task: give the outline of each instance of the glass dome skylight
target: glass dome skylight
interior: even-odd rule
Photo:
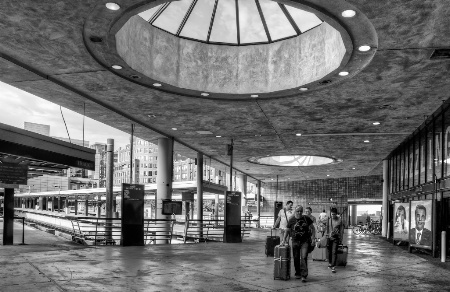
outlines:
[[[265,165],[280,166],[288,167],[315,166],[328,164],[332,164],[338,162],[338,161],[332,158],[320,156],[293,155],[291,156],[273,156],[257,158],[254,157],[248,160],[251,162]]]
[[[165,3],[138,14],[145,20],[154,26],[179,37],[214,44],[241,45],[269,43],[297,36],[323,23],[315,14],[269,0],[183,0]]]

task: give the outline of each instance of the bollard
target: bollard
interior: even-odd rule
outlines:
[[[446,262],[446,231],[442,231],[441,234],[441,262]]]

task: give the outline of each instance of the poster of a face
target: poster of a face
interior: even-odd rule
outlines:
[[[409,209],[409,202],[407,203],[395,203],[394,206],[394,237],[393,235],[394,240],[408,241],[409,237],[409,223],[411,219]]]
[[[411,220],[409,236],[409,243],[425,247],[431,247],[432,243],[432,230],[431,226],[432,211],[432,200],[423,200],[421,201],[411,201],[410,210],[410,216]]]

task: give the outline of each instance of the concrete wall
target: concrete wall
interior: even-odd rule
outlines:
[[[116,33],[116,46],[118,54],[135,70],[153,79],[178,87],[207,92],[243,94],[248,93],[264,93],[293,88],[321,79],[329,73],[338,68],[346,51],[340,33],[329,25],[325,23],[297,37],[269,44],[244,46],[213,45],[179,38],[154,27],[138,16],[134,16]]]

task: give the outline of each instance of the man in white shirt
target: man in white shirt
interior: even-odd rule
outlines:
[[[293,208],[293,202],[288,200],[284,208],[279,211],[278,216],[274,225],[273,228],[279,224],[279,226],[281,233],[280,238],[284,238],[284,233],[287,227],[287,223],[290,218],[294,215]]]

